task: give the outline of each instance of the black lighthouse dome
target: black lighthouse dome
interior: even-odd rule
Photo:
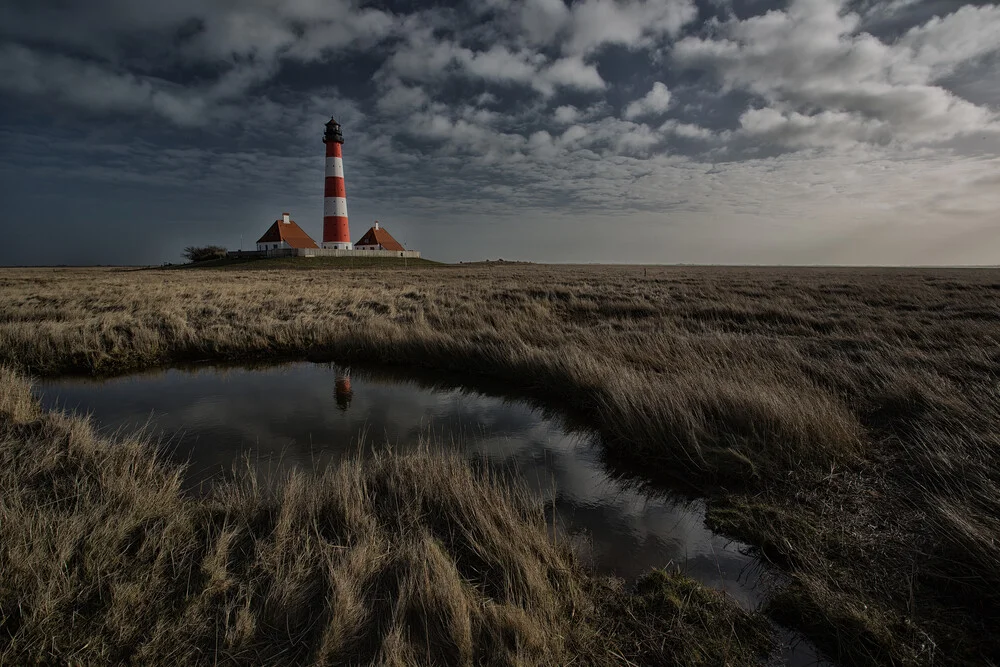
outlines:
[[[333,142],[343,144],[344,142],[340,124],[332,117],[325,125],[326,130],[323,139],[324,143]]]

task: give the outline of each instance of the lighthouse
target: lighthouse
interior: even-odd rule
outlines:
[[[343,135],[339,124],[332,118],[326,123],[323,141],[326,147],[325,188],[323,234],[322,248],[328,249],[351,250],[353,246],[350,239],[342,156]]]

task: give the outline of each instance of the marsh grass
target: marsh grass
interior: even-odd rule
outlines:
[[[624,659],[696,665],[753,664],[772,647],[768,622],[720,594],[707,592],[677,573],[655,573],[657,588],[636,597],[583,571],[569,551],[552,540],[540,507],[519,487],[506,486],[484,472],[474,473],[462,459],[435,451],[350,460],[316,475],[299,473],[261,485],[251,469],[233,482],[217,484],[210,495],[191,497],[182,491],[182,469],[159,458],[152,444],[134,436],[108,441],[83,417],[41,411],[31,397],[26,379],[0,366],[0,653],[0,664],[154,664],[613,665]],[[647,635],[651,623],[662,632]]]
[[[709,517],[717,529],[752,542],[788,570],[793,584],[773,604],[775,616],[806,631],[835,657],[854,663],[939,664],[1000,663],[997,557],[1000,481],[996,429],[1000,413],[1000,273],[990,270],[767,269],[501,266],[438,267],[433,271],[216,271],[10,270],[0,273],[0,360],[37,374],[107,374],[184,361],[301,358],[422,366],[488,378],[553,409],[572,411],[602,435],[606,457],[616,472],[658,489],[679,481],[708,497]]]

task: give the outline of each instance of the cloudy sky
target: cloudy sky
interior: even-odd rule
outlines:
[[[248,248],[285,209],[314,237],[322,235],[323,124],[332,114],[342,123],[349,215],[355,241],[376,218],[407,246],[446,261],[492,258],[589,262],[866,264],[1000,264],[1000,6],[944,0],[507,0],[357,2],[350,0],[88,0],[7,0],[0,4],[0,195],[5,207],[0,263],[157,263],[177,260],[184,245],[212,243]]]

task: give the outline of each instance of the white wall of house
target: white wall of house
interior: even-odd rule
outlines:
[[[257,250],[261,251],[277,249],[286,249],[291,247],[285,242],[280,240],[280,242],[260,243],[257,244]]]
[[[385,248],[380,244],[375,245],[359,245],[355,246],[355,249],[360,250],[382,250]]]

